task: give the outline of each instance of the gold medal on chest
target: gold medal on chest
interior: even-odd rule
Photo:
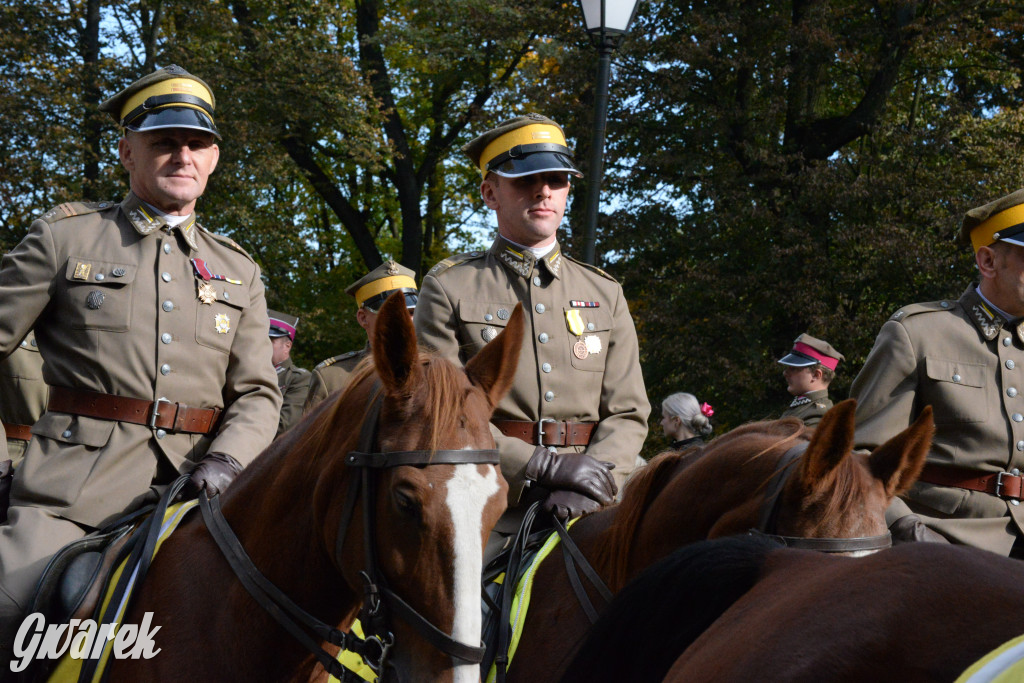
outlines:
[[[590,355],[590,351],[587,347],[587,344],[581,340],[576,342],[573,346],[573,353],[577,358],[581,360],[586,359]]]
[[[215,290],[209,282],[204,282],[198,286],[197,294],[200,301],[204,304],[210,305],[217,300],[217,295]]]

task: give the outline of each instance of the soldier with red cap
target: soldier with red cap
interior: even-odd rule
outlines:
[[[283,401],[276,435],[280,435],[296,423],[302,415],[303,406],[309,391],[311,375],[308,370],[295,366],[290,355],[295,340],[299,318],[285,313],[268,310],[270,326],[269,331],[272,347],[272,360],[278,379],[278,385]]]
[[[839,362],[845,358],[827,342],[805,333],[798,337],[789,353],[777,362],[785,367],[783,374],[787,384],[787,391],[795,397],[781,417],[796,417],[804,421],[806,426],[816,426],[823,416],[833,405],[828,395],[828,387],[834,378]]]

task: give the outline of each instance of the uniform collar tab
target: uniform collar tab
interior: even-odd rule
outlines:
[[[987,341],[995,338],[1006,321],[994,308],[986,302],[977,289],[976,285],[972,284],[961,298],[961,302],[967,312],[968,316],[979,332]]]
[[[127,196],[121,205],[123,211],[129,221],[139,234],[147,235],[169,225],[165,218],[131,192]],[[193,251],[198,249],[196,238],[197,226],[194,212],[188,218],[172,228],[178,230]]]

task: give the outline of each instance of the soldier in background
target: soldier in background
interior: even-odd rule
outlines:
[[[357,306],[356,321],[366,332],[368,340],[372,336],[378,311],[389,296],[396,292],[403,292],[407,308],[411,312],[416,308],[418,295],[414,271],[392,260],[388,260],[346,288],[345,292],[354,297]],[[309,391],[303,411],[308,412],[332,393],[345,387],[351,374],[360,361],[370,353],[369,340],[363,348],[345,353],[320,362],[313,370]]]
[[[414,319],[419,339],[451,361],[464,364],[498,334],[520,301],[526,315],[527,339],[522,346],[514,385],[493,413],[492,427],[501,455],[502,472],[509,484],[509,510],[498,523],[489,556],[504,536],[516,533],[524,510],[539,499],[545,508],[560,517],[574,517],[613,502],[617,489],[633,470],[645,438],[650,408],[639,363],[637,335],[620,285],[604,271],[565,256],[556,238],[567,202],[571,175],[579,176],[560,125],[542,116],[532,114],[508,120],[469,143],[463,150],[484,176],[479,190],[486,205],[495,212],[499,233],[489,250],[452,256],[433,267],[424,279]]]
[[[833,403],[828,394],[828,388],[834,377],[839,363],[845,357],[827,342],[803,333],[795,341],[793,347],[787,355],[776,362],[784,366],[783,374],[787,384],[787,391],[795,397],[781,417],[795,417],[803,420],[806,426],[816,426],[827,411],[832,408]]]
[[[275,437],[286,431],[299,420],[302,414],[302,409],[309,390],[311,376],[308,370],[295,366],[289,356],[296,336],[299,319],[300,318],[268,309],[269,323],[269,336],[272,346],[272,361],[278,377],[278,386],[283,398],[278,427]]]
[[[122,202],[65,203],[32,222],[27,235],[0,263],[0,358],[12,353],[33,326],[50,390],[46,412],[38,420],[12,488],[8,523],[0,526],[0,670],[5,670],[18,624],[49,558],[66,544],[156,499],[168,483],[189,472],[189,492],[221,490],[272,441],[281,402],[271,357],[264,289],[258,265],[232,240],[212,234],[198,224],[194,209],[219,158],[212,91],[204,82],[173,64],[142,78],[99,106],[125,130],[117,148],[132,189]]]
[[[882,327],[865,364],[852,385],[851,396],[858,400],[856,444],[871,449],[907,428],[929,404],[934,412],[936,430],[924,470],[903,499],[894,500],[886,515],[896,541],[904,531],[913,539],[938,535],[950,541],[1016,557],[1024,557],[1024,395],[1024,223],[1024,189],[966,212],[959,233],[960,242],[973,247],[980,282],[970,284],[960,298],[902,306]]]

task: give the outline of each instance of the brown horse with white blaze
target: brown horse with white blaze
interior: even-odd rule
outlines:
[[[929,408],[914,425],[871,453],[853,453],[855,401],[843,401],[826,414],[815,430],[807,430],[799,420],[789,419],[747,424],[718,438],[702,449],[661,454],[627,484],[621,505],[581,518],[570,530],[571,537],[614,594],[646,567],[687,543],[758,529],[770,517],[772,528],[759,530],[780,536],[818,539],[830,543],[835,550],[858,553],[857,547],[869,547],[855,540],[888,539],[884,513],[891,499],[913,483],[924,464],[934,428]],[[549,557],[536,571],[531,604],[506,680],[510,683],[534,683],[559,679],[591,626],[573,590],[563,560]],[[595,591],[588,591],[596,606],[603,603]]]
[[[375,471],[374,497],[363,487],[357,497],[369,501],[370,515],[346,495],[360,470],[348,464],[355,454],[368,405],[381,400],[372,457],[401,453],[444,453],[458,461],[458,451],[493,453],[495,447],[488,423],[492,410],[512,384],[523,332],[523,317],[518,307],[505,329],[461,370],[443,359],[419,352],[412,323],[402,298],[393,296],[382,306],[371,342],[373,354],[354,374],[351,383],[269,447],[222,495],[222,514],[259,572],[304,610],[326,624],[348,629],[364,599],[366,558],[372,552],[384,585],[444,634],[470,647],[480,645],[479,581],[484,542],[506,505],[507,486],[496,463],[399,464]],[[140,623],[145,613],[152,611],[159,653],[154,659],[112,661],[110,680],[299,681],[326,675],[318,661],[259,605],[242,586],[199,514],[193,512],[159,552],[125,623]],[[381,678],[386,681],[478,681],[479,667],[444,654],[381,597],[394,639]],[[366,528],[376,531],[364,539]]]

